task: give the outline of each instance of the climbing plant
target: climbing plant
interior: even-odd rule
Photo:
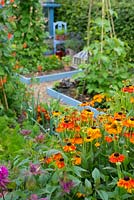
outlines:
[[[39,0],[28,0],[30,1],[24,0],[16,0],[14,5],[14,9],[13,14],[15,17],[13,22],[12,20],[12,22],[14,26],[14,46],[16,50],[16,63],[15,67],[16,69],[20,69],[22,71],[36,71],[38,67],[43,65],[44,55],[44,53],[46,50],[45,36],[46,36],[45,29],[45,22],[41,4]]]
[[[14,68],[16,57],[15,59],[16,53],[13,47],[13,40],[14,36],[13,27],[12,21],[14,21],[15,16],[12,15],[12,9],[13,11],[15,5],[13,0],[7,3],[6,1],[1,1],[0,16],[0,115],[4,115],[6,110],[6,114],[10,114],[9,113],[14,115],[17,111],[18,114],[22,108],[22,103],[25,97],[25,87],[19,82],[17,77],[15,73],[14,72]]]
[[[112,7],[112,9],[110,9],[111,14],[112,14],[115,26],[115,31],[118,37],[122,40],[128,43],[128,45],[131,48],[127,50],[127,59],[133,61],[134,54],[133,49],[134,44],[133,35],[134,20],[133,19],[134,5],[134,1],[132,0],[129,1],[125,0],[117,1],[119,0],[110,0]],[[62,20],[67,22],[68,24],[68,30],[73,32],[82,33],[82,37],[86,40],[87,32],[87,28],[88,18],[88,8],[92,0],[84,0],[76,1],[78,0],[70,1],[72,0],[67,0],[63,2],[62,0],[56,0],[56,2],[61,4],[60,8],[57,8],[56,12],[55,13],[55,19],[58,20]],[[93,17],[97,17],[100,16],[101,12],[101,0],[94,0],[93,2],[92,15]],[[94,38],[92,34],[93,40]]]
[[[110,0],[102,0],[101,9],[101,15],[96,18],[92,17],[92,12],[90,12],[89,19],[90,23],[88,23],[88,35],[87,33],[88,40],[88,44],[86,50],[89,51],[90,55],[89,59],[86,64],[82,64],[81,67],[84,70],[80,79],[81,84],[80,89],[82,92],[95,93],[107,92],[111,89],[118,89],[122,87],[123,81],[131,77],[131,71],[134,66],[131,63],[127,62],[126,55],[126,46],[124,42],[117,38],[115,31],[114,23],[113,18],[111,14],[111,7]],[[89,5],[89,9],[91,10],[91,5]]]

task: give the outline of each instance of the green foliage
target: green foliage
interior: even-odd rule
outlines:
[[[32,72],[33,69],[37,69],[38,66],[43,66],[44,56],[45,55],[43,55],[46,50],[45,37],[46,36],[45,31],[45,25],[43,13],[41,4],[40,4],[39,0],[29,0],[27,3],[27,0],[23,0],[25,1],[17,1],[16,5],[14,9],[15,20],[13,21],[14,25],[14,30],[13,28],[14,34],[14,45],[16,53],[16,65],[17,65],[25,70],[25,68]]]
[[[123,42],[116,38],[107,38],[103,41],[104,47],[103,52],[100,52],[101,47],[101,43],[98,41],[93,42],[88,49],[90,53],[91,51],[90,62],[87,64],[83,65],[82,63],[81,68],[85,71],[81,73],[84,75],[81,78],[81,83],[84,83],[82,87],[79,87],[84,91],[88,91],[88,93],[96,93],[107,92],[110,90],[120,88],[124,85],[122,81],[127,79],[128,78],[132,77],[130,69],[134,66],[133,65],[125,61],[126,54],[125,50],[125,46]]]
[[[127,54],[127,56],[128,60],[133,61],[134,61],[134,47],[133,49],[134,43],[134,28],[133,30],[134,24],[134,14],[133,16],[134,10],[134,2],[132,1],[125,1],[117,4],[115,4],[114,8],[117,13],[118,17],[114,19],[115,25],[115,29],[117,36],[127,43],[129,43],[128,44],[130,48]]]
[[[128,1],[126,0],[121,0],[120,2],[117,0],[112,0],[111,3],[111,9],[110,11],[113,17],[114,21],[115,29],[117,36],[118,37],[125,42],[127,42],[130,47],[131,48],[127,50],[127,56],[128,60],[133,61],[134,53],[133,47],[134,45],[134,41],[133,37],[134,33],[133,34],[134,20],[134,14],[133,16],[134,10],[134,4],[133,0]],[[88,9],[88,7],[91,1],[85,0],[76,1],[78,0],[70,1],[72,0],[66,0],[63,4],[63,0],[57,0],[56,3],[61,3],[61,7],[56,10],[55,16],[55,20],[60,20],[65,21],[67,22],[68,32],[73,32],[82,33],[83,38],[86,39],[87,35]],[[95,0],[97,1],[93,1],[93,5],[92,14],[93,18],[98,18],[96,17],[100,16],[101,10],[101,4],[100,0]]]

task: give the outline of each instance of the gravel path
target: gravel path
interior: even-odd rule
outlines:
[[[29,87],[27,88],[32,89],[32,90],[35,98],[37,99],[39,95],[39,102],[48,102],[53,98],[51,97],[47,94],[46,88],[47,89],[49,87],[53,87],[54,85],[57,81],[53,81],[53,82],[36,83],[34,83],[27,86]]]

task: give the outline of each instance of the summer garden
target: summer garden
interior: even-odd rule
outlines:
[[[63,0],[51,1],[27,0],[0,0],[0,200],[7,200],[107,200],[134,200],[134,88],[134,18],[133,14],[134,10],[134,4],[133,0],[101,0]],[[65,79],[58,81],[53,85],[53,89],[63,91],[67,91],[73,94],[73,98],[81,102],[76,106],[72,106],[64,104],[58,99],[50,98],[40,102],[40,93],[37,98],[34,97],[32,88],[20,81],[20,75],[30,76],[47,74],[54,70],[63,71],[65,64],[73,65],[73,56],[80,52],[85,52],[87,56],[85,60],[78,64],[76,68],[81,70],[69,79]],[[65,41],[62,46],[60,45],[56,53],[51,53],[53,48],[53,38],[49,37],[49,32],[47,28],[50,24],[43,11],[43,2],[45,6],[48,4],[56,4],[61,6],[55,8],[54,17],[54,21],[62,21],[67,23],[67,31]],[[63,31],[57,31],[60,35]]]

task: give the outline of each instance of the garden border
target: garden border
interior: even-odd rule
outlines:
[[[53,89],[48,87],[47,90],[46,89],[48,95],[59,100],[64,103],[71,106],[75,107],[80,110],[87,108],[89,108],[94,114],[95,119],[99,114],[105,114],[102,112],[100,112],[94,108],[90,106],[80,107],[79,105],[83,102],[81,102],[70,97],[58,92],[57,91]]]
[[[76,69],[73,71],[63,72],[59,73],[55,74],[57,73],[47,75],[32,77],[33,78],[22,76],[24,75],[19,75],[19,77],[20,81],[26,84],[31,84],[32,80],[36,80],[40,83],[54,81],[59,80],[65,78],[69,78],[78,73],[82,71],[81,69]]]

